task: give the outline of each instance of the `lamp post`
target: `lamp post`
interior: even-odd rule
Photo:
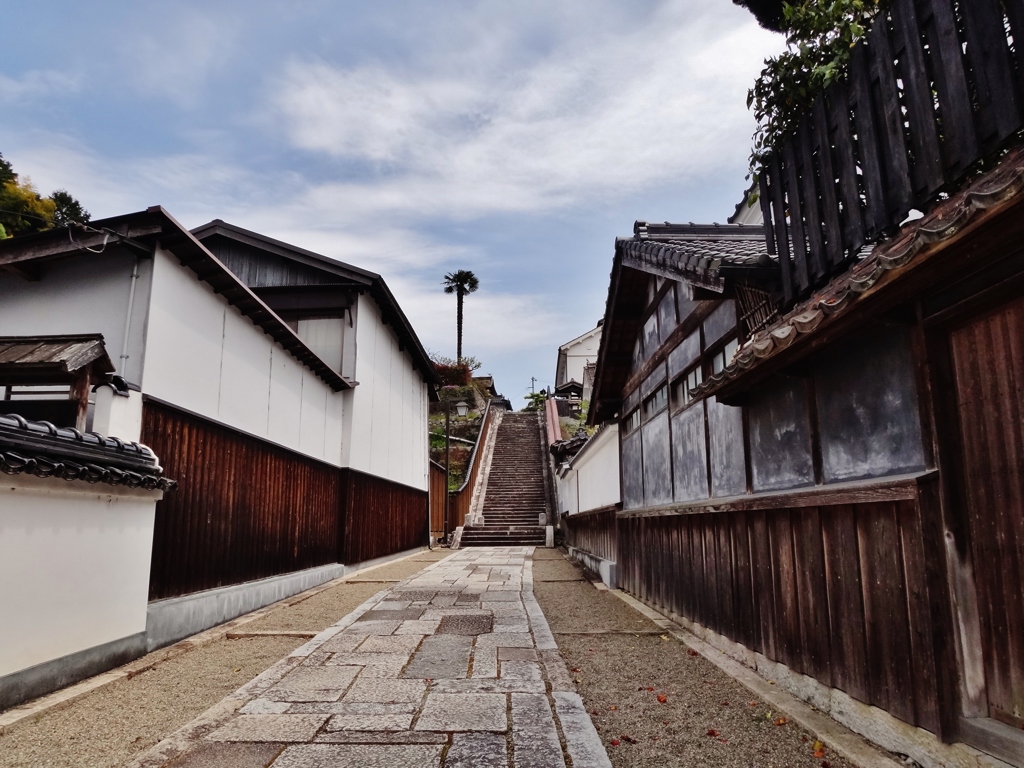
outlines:
[[[460,401],[455,404],[456,412],[459,417],[467,417],[469,409],[469,405],[464,401]]]
[[[445,495],[444,521],[443,530],[443,537],[446,545],[448,540],[449,513],[450,507],[450,400],[444,400],[445,410]]]

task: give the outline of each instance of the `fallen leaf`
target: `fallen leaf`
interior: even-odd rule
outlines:
[[[630,744],[637,744],[637,740],[627,735],[621,735],[620,738],[623,741]]]
[[[697,651],[692,649],[688,649],[688,654],[691,656],[698,656],[700,655]]]
[[[663,704],[667,703],[667,695],[663,694],[659,694],[657,697],[658,702]]]
[[[730,706],[729,702],[727,701],[723,701],[721,704],[721,706],[726,707]]]
[[[821,762],[821,768],[831,768],[831,764],[829,761],[825,760]]]
[[[712,737],[716,737],[720,734],[719,733],[716,729],[708,729],[706,733],[707,736]]]
[[[802,734],[801,739],[801,740],[803,743],[807,743],[809,740],[807,736],[803,736]]]
[[[819,751],[824,749],[824,743],[819,740],[815,740],[812,746],[812,750]],[[807,740],[805,736],[805,741]]]
[[[757,702],[755,701],[750,701],[749,703],[748,701],[748,706],[752,707],[756,707],[757,706]]]
[[[620,742],[618,739],[612,739],[610,743],[611,743],[612,746],[619,746]]]
[[[574,673],[578,673],[582,671],[580,668],[579,668],[574,667],[569,670]]]
[[[663,723],[665,725],[667,725],[671,722],[668,720],[664,720]]]
[[[823,749],[815,751],[812,755],[813,758],[819,759],[824,757],[825,753]]]
[[[783,726],[787,723],[787,719],[784,717],[779,717],[774,721],[774,725],[779,726]]]
[[[241,667],[238,667],[233,670],[235,672],[239,672],[241,671]]]
[[[614,705],[612,705],[608,707],[609,711],[616,711],[618,710],[618,706]]]
[[[670,639],[668,635],[663,634],[659,636],[661,640],[666,641]]]
[[[721,743],[726,744],[728,743],[728,739],[722,738],[718,739]]]
[[[649,692],[653,692],[654,691],[654,687],[650,686],[649,686],[645,689]]]

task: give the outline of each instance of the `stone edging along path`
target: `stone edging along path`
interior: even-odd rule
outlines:
[[[247,768],[303,768],[307,766],[409,766],[484,767],[611,766],[604,748],[567,671],[545,618],[533,595],[532,547],[462,549],[380,593],[131,763],[138,768],[221,764]]]

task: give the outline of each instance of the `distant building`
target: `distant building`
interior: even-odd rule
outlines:
[[[587,376],[588,366],[592,368],[596,363],[601,340],[602,326],[600,321],[596,327],[564,344],[559,347],[556,369],[555,386],[556,394],[572,381],[580,385],[582,399],[588,400],[593,387],[593,378]]]

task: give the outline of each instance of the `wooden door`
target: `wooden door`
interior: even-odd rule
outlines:
[[[950,339],[962,450],[962,485],[974,564],[990,717],[1018,727],[1024,726],[1024,297],[1004,305],[952,331]]]

